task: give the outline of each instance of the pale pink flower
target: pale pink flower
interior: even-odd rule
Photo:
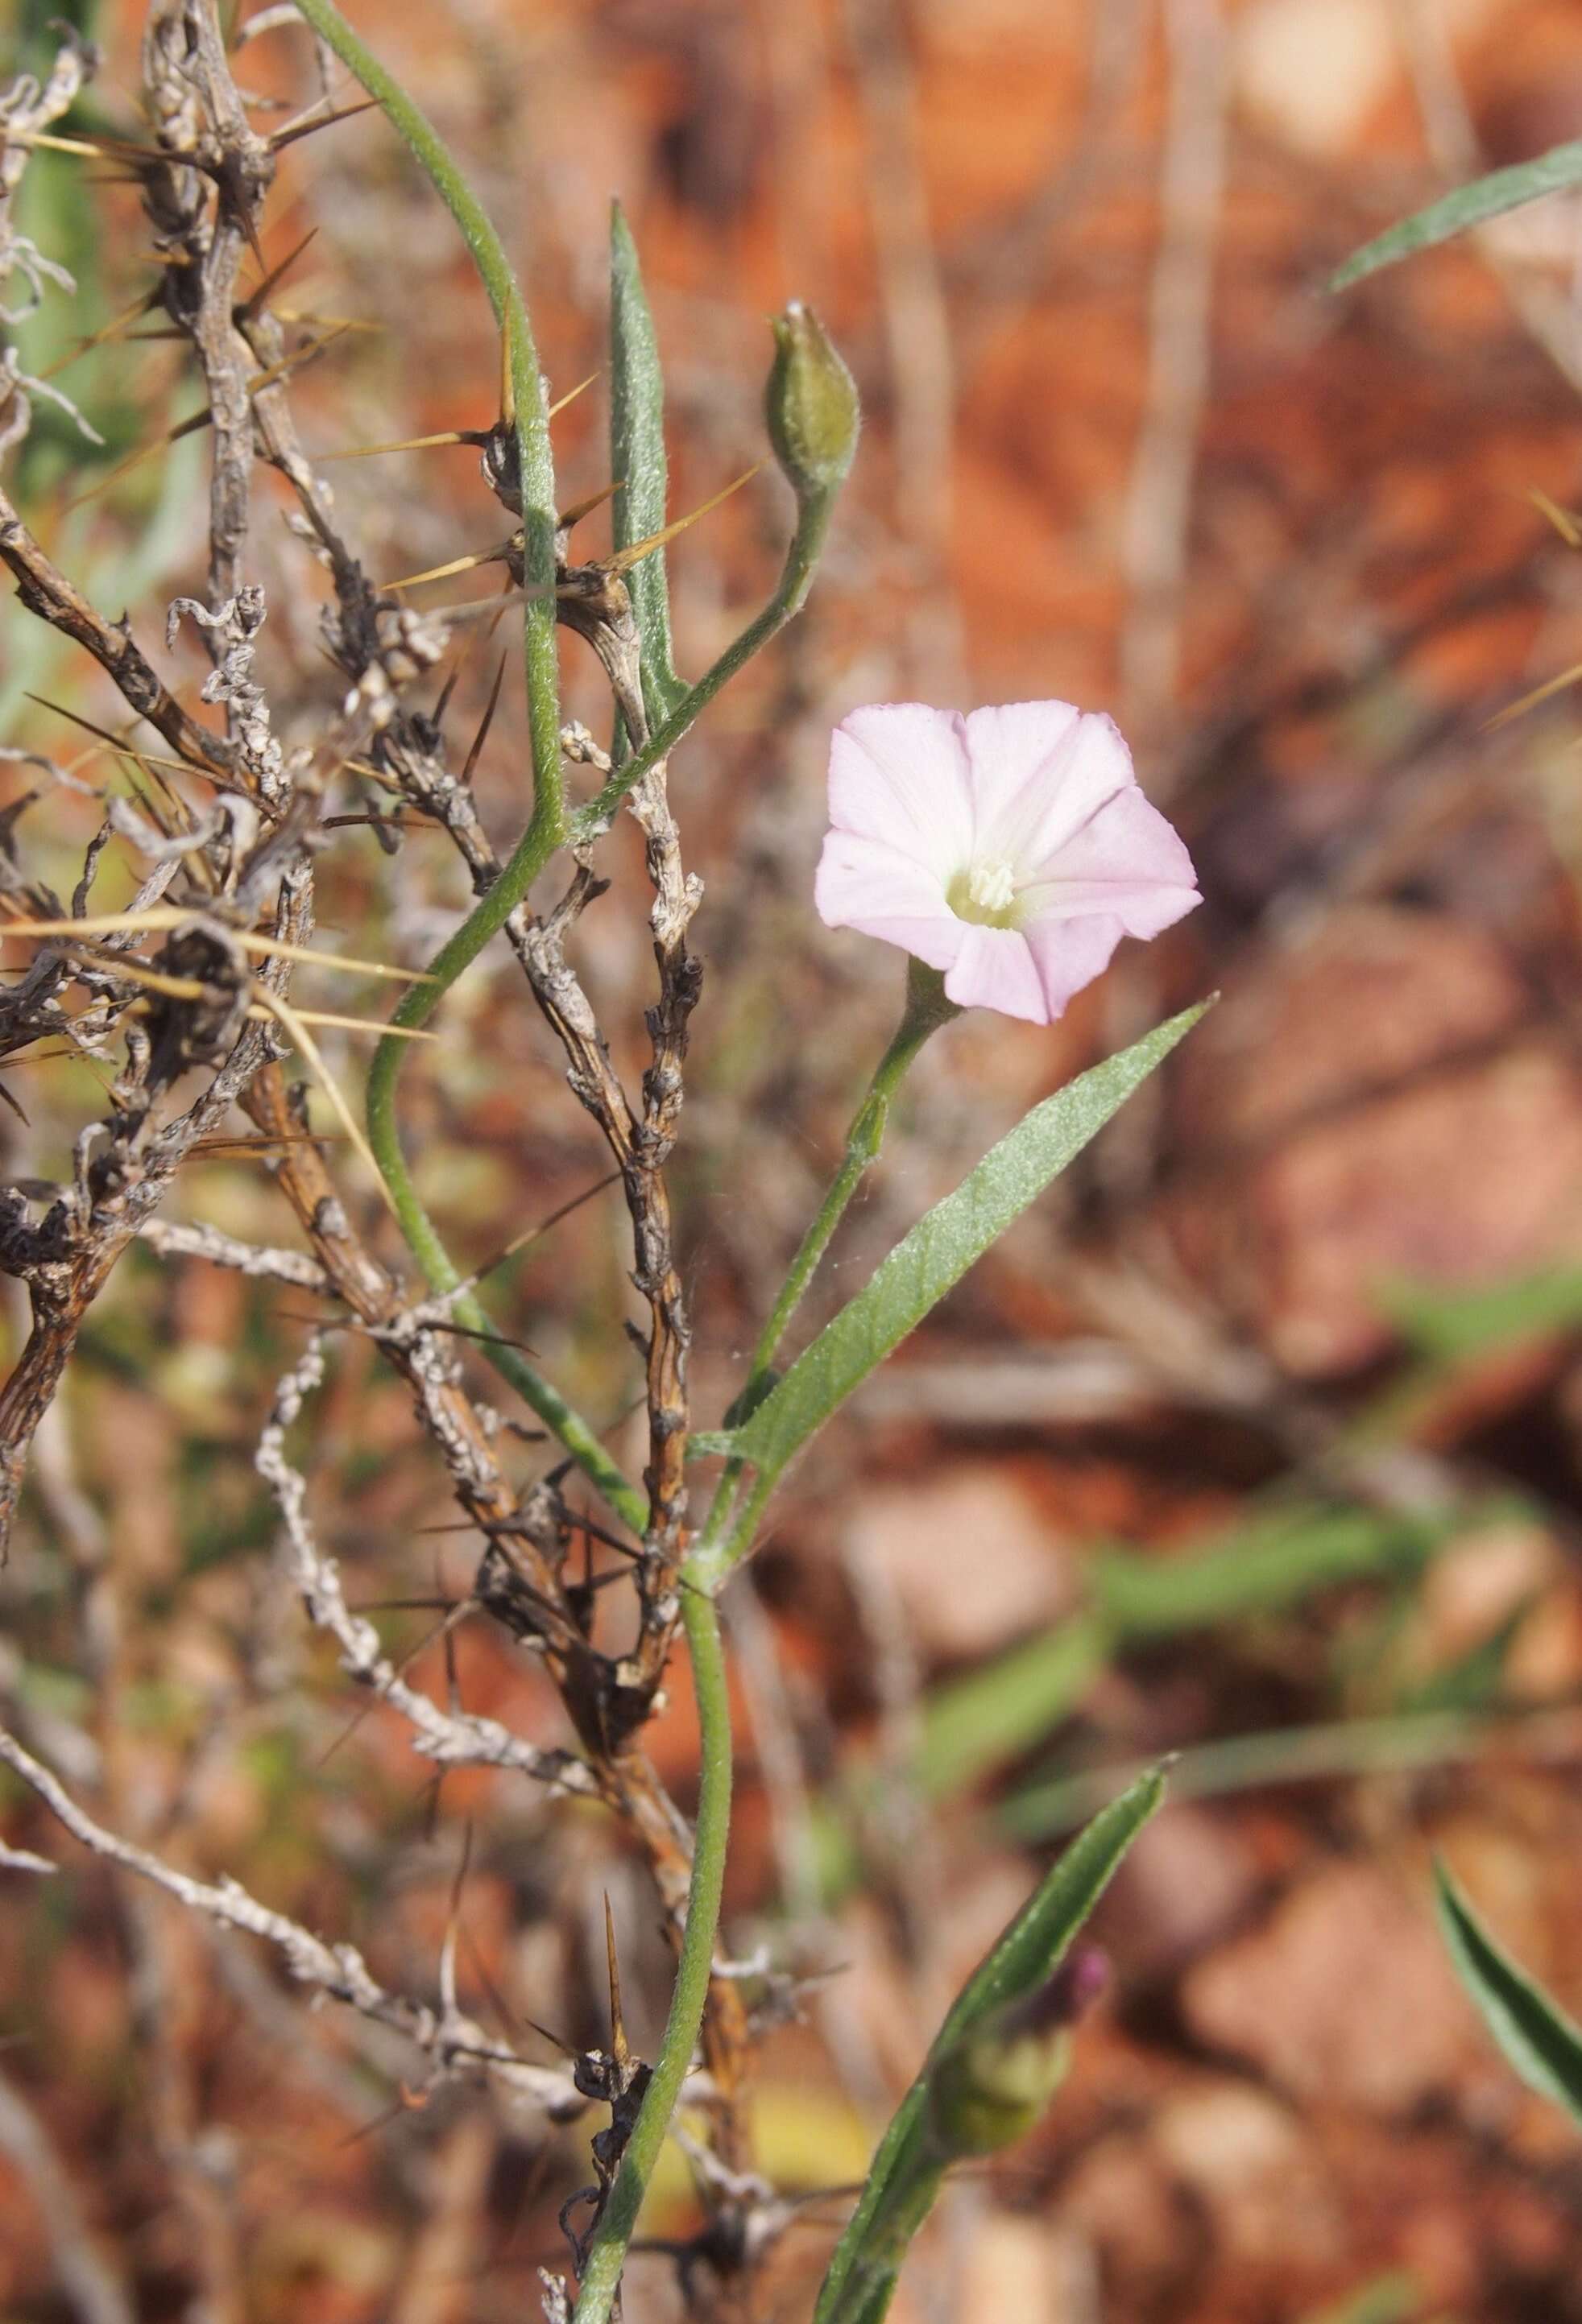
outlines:
[[[919,704],[877,705],[853,710],[833,733],[829,774],[830,819],[814,893],[822,919],[892,942],[942,973],[948,999],[1046,1024],[1059,1017],[1075,993],[1103,972],[1124,936],[1151,939],[1200,902],[1192,863],[1181,838],[1138,788],[1129,752],[1111,718],[1046,700],[954,714]]]

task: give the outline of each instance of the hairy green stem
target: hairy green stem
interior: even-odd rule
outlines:
[[[683,1591],[682,1616],[689,1644],[701,1738],[700,1786],[687,1914],[675,1985],[658,2059],[587,2254],[573,2324],[605,2324],[612,2310],[631,2237],[698,2040],[708,1994],[722,1897],[732,1790],[732,1755],[728,1689],[717,1609],[711,1597],[690,1587]]]
[[[495,1327],[478,1299],[467,1294],[454,1302],[454,1317],[470,1331],[482,1333],[480,1351],[555,1434],[625,1523],[641,1536],[647,1523],[647,1501],[606,1452],[589,1425],[521,1353],[488,1338]],[[365,1095],[369,1141],[388,1185],[402,1232],[434,1290],[451,1292],[463,1278],[416,1192],[401,1145],[394,1110],[398,1076],[407,1043],[388,1035],[376,1047]],[[514,854],[475,909],[429,964],[434,983],[413,985],[393,1014],[394,1024],[419,1024],[514,909],[556,843],[535,828],[537,814]]]
[[[732,1743],[727,1682],[717,1612],[710,1587],[694,1580],[694,1550],[681,1575],[682,1618],[690,1650],[692,1683],[699,1725],[701,1772],[689,1890],[671,2009],[652,2077],[589,2248],[573,2324],[606,2324],[616,2299],[631,2237],[699,2038],[708,2003],[722,1898],[732,1791]],[[670,752],[726,681],[798,612],[807,597],[838,490],[839,475],[821,490],[798,489],[799,518],[774,595],[573,822],[574,837],[586,843],[599,835],[635,782]],[[717,1496],[710,1526],[723,1505]]]
[[[533,780],[532,822],[504,877],[516,879],[518,901],[549,851],[564,837],[564,804],[560,754],[555,582],[556,493],[547,402],[531,324],[513,268],[496,231],[449,149],[425,115],[346,22],[332,0],[301,0],[300,13],[377,102],[446,203],[462,233],[504,337],[513,404],[524,539],[524,653]],[[534,860],[528,844],[535,834],[544,852]],[[512,907],[508,903],[485,933],[493,934]]]
[[[745,1398],[750,1403],[770,1371],[781,1341],[828,1244],[865,1174],[880,1155],[891,1103],[914,1059],[932,1033],[960,1012],[945,996],[939,974],[914,959],[910,963],[906,1001],[897,1031],[878,1065],[849,1130],[843,1161],[797,1252],[754,1352]]]
[[[379,104],[431,180],[460,227],[504,336],[513,397],[524,537],[524,667],[532,770],[532,806],[526,830],[492,887],[429,965],[430,982],[412,986],[394,1013],[393,1024],[410,1029],[422,1026],[451,985],[505,922],[567,835],[560,751],[555,578],[556,496],[547,407],[531,325],[515,277],[498,235],[446,145],[419,107],[347,25],[331,0],[302,0],[301,13]],[[462,1278],[417,1193],[401,1145],[395,1111],[396,1090],[410,1045],[393,1034],[378,1044],[370,1071],[366,1102],[369,1139],[406,1240],[435,1291],[451,1291]],[[647,1506],[583,1419],[517,1351],[491,1342],[488,1313],[470,1295],[455,1303],[456,1320],[482,1335],[481,1351],[556,1434],[626,1523],[642,1532]]]
[[[913,958],[909,964],[906,996],[899,1028],[875,1069],[850,1127],[842,1162],[798,1250],[755,1348],[746,1384],[727,1415],[727,1425],[745,1419],[773,1382],[772,1366],[779,1345],[837,1229],[862,1180],[881,1152],[891,1104],[914,1059],[933,1032],[960,1012],[946,996],[939,973]],[[747,1464],[731,1458],[722,1472],[700,1540],[688,1570],[700,1587],[716,1587],[745,1553],[774,1480],[760,1480],[733,1526],[730,1511]]]

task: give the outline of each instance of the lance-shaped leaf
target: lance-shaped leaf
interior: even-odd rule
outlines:
[[[1163,1800],[1165,1777],[1154,1768],[1091,1821],[1068,1849],[964,1987],[944,2022],[919,2075],[892,2119],[874,2159],[856,2211],[833,2256],[815,2310],[814,2324],[878,2324],[890,2301],[908,2246],[930,2209],[947,2169],[962,2151],[951,2144],[948,2103],[940,2105],[941,2089],[969,2041],[1046,1987],[1138,1833]]]
[[[769,1478],[777,1475],[839,1406],[1085,1147],[1194,1025],[1209,1004],[1205,1002],[1170,1019],[1125,1051],[1091,1069],[1040,1104],[994,1148],[959,1186],[928,1213],[885,1259],[865,1286],[816,1338],[731,1440],[732,1452]]]
[[[667,462],[663,431],[663,380],[651,311],[644,290],[636,248],[619,202],[611,205],[611,473],[618,482],[614,504],[614,535],[616,550],[631,548],[661,531],[666,523]],[[634,566],[625,576],[642,645],[643,684],[651,726],[656,726],[674,709],[688,690],[673,668],[664,551],[659,548]]]
[[[1582,2124],[1582,2028],[1561,2010],[1552,1998],[1494,1941],[1441,1865],[1436,1861],[1435,1877],[1439,1923],[1457,1973],[1509,2064],[1530,2087],[1565,2109]]]
[[[1399,223],[1354,254],[1330,278],[1328,288],[1334,293],[1346,290],[1365,277],[1516,208],[1582,182],[1582,139],[1561,144],[1530,161],[1496,171],[1459,188]]]

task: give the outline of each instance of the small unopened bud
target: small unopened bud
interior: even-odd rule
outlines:
[[[1108,1982],[1108,1960],[1096,1947],[1078,1947],[1045,1986],[977,2027],[942,2061],[932,2081],[931,2124],[938,2146],[951,2157],[987,2155],[1013,2144],[1036,2126],[1065,2076],[1069,2059],[1071,2026],[1091,2007]]]
[[[859,399],[853,376],[815,314],[800,301],[792,301],[772,324],[777,346],[765,395],[767,428],[777,460],[800,501],[830,493],[843,481],[854,456],[860,424]]]

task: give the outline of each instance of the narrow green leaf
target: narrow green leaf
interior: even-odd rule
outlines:
[[[618,201],[611,213],[611,474],[620,485],[614,501],[613,527],[615,548],[626,549],[663,529],[666,521],[668,470],[663,429],[664,389],[656,338],[634,242]],[[642,644],[643,684],[651,727],[659,725],[676,707],[688,690],[673,668],[664,551],[659,549],[631,568],[625,577]]]
[[[946,2019],[931,2054],[935,2060],[982,2020],[1037,1991],[1048,1980],[1095,1907],[1137,1834],[1164,1802],[1166,1768],[1157,1765],[1142,1775],[1119,1799],[1096,1815],[1066,1850],[970,1978]]]
[[[887,2310],[907,2249],[937,2196],[947,2163],[930,2128],[933,2080],[975,2027],[1045,1986],[1092,1912],[1132,1843],[1163,1800],[1163,1771],[1154,1767],[1080,1832],[963,1988],[879,2145],[855,2213],[833,2256],[815,2309],[814,2324],[876,2324]]]
[[[1563,2012],[1540,1986],[1503,1952],[1486,1932],[1439,1861],[1434,1867],[1439,1917],[1454,1967],[1494,2041],[1513,2070],[1530,2087],[1565,2109],[1582,2124],[1582,2028]]]
[[[1459,188],[1405,219],[1357,251],[1328,280],[1330,292],[1343,291],[1365,277],[1507,212],[1582,182],[1582,139],[1559,145],[1529,161],[1498,170]]]
[[[818,1336],[735,1435],[734,1451],[766,1477],[777,1476],[828,1417],[1080,1151],[1203,1015],[1207,1001],[1166,1022],[1127,1050],[1090,1070],[1039,1105],[987,1154],[961,1185],[927,1213],[882,1263],[865,1286]]]

